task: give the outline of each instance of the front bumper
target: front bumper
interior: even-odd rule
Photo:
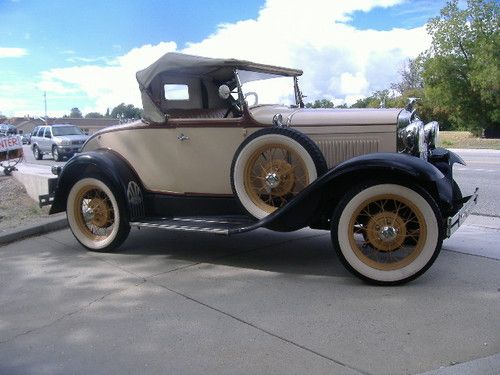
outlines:
[[[446,237],[448,238],[464,223],[466,219],[469,215],[474,207],[476,206],[478,198],[478,192],[479,188],[476,188],[473,194],[470,196],[463,198],[463,204],[456,214],[452,216],[447,218],[446,223]]]
[[[82,146],[77,146],[74,145],[70,146],[57,146],[57,147],[59,154],[64,155],[72,155],[79,152],[81,147]]]

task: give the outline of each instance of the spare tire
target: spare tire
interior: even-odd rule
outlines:
[[[238,148],[233,159],[231,167],[231,184],[233,192],[245,210],[254,217],[260,219],[270,214],[290,201],[303,189],[318,177],[325,173],[327,169],[325,158],[316,144],[304,134],[294,129],[277,127],[260,129],[247,138]]]

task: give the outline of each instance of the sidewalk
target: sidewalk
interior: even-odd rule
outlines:
[[[203,234],[175,233],[143,229],[133,231],[118,254],[87,253],[77,243],[68,229],[0,247],[0,373],[188,374],[253,374],[257,373],[318,374],[416,374],[428,371],[436,375],[459,373],[496,375],[500,366],[500,300],[498,290],[500,283],[500,261],[493,251],[494,258],[469,254],[489,243],[484,233],[490,233],[493,246],[500,241],[499,230],[471,225],[460,228],[453,238],[445,241],[442,253],[428,272],[416,281],[401,287],[376,287],[365,285],[345,271],[333,253],[328,232],[306,230],[285,234],[262,230],[228,238]],[[467,228],[472,229],[463,239],[459,235]]]

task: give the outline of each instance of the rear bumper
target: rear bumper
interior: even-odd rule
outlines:
[[[448,238],[464,223],[466,219],[469,215],[474,207],[476,206],[478,198],[478,189],[477,187],[472,195],[464,198],[462,207],[452,216],[447,218],[446,223],[446,237]]]

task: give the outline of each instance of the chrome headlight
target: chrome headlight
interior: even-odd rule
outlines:
[[[436,121],[432,121],[424,126],[425,139],[429,149],[433,149],[437,147],[439,140],[439,125]]]
[[[64,139],[60,141],[60,145],[64,146],[68,146],[71,145],[71,141],[69,140],[64,140]]]
[[[418,120],[412,122],[408,125],[398,130],[398,152],[411,154],[412,155],[419,156],[423,153],[427,151],[425,136],[424,126],[422,121]]]

